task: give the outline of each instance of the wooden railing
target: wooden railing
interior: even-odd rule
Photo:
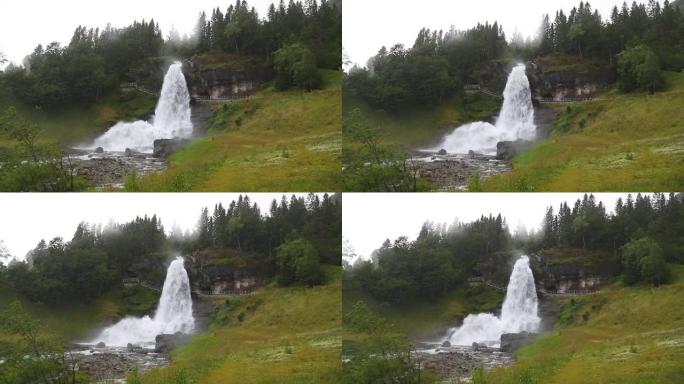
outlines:
[[[575,296],[596,294],[602,292],[599,290],[593,290],[589,289],[585,290],[569,290],[561,292],[557,291],[553,291],[547,290],[543,288],[538,288],[537,291],[542,294],[550,296]],[[480,277],[481,278],[469,278],[467,281],[470,283],[481,283],[500,291],[506,291],[506,288],[497,284]]]
[[[536,99],[539,103],[544,104],[562,104],[567,103],[586,102],[595,100],[595,97],[578,97],[576,98],[563,98],[559,99],[555,98],[538,98]],[[489,95],[493,97],[502,98],[503,96],[499,93],[495,92],[483,87],[479,84],[468,84],[463,87],[464,91],[471,92],[480,92]]]
[[[228,297],[241,296],[254,295],[258,287],[250,287],[252,288],[237,289],[227,290],[220,293],[212,293],[197,291],[193,291],[197,296],[204,297]]]
[[[200,102],[219,101],[229,101],[240,100],[253,99],[257,97],[253,95],[231,95],[229,96],[219,97],[215,97],[213,98],[209,96],[195,96],[194,98],[195,100]]]

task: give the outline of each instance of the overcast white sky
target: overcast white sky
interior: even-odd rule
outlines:
[[[367,59],[376,54],[383,45],[388,48],[397,43],[402,43],[408,47],[412,46],[419,30],[424,26],[433,30],[448,30],[452,24],[459,30],[471,28],[479,22],[501,23],[509,39],[516,29],[524,36],[534,36],[539,28],[543,15],[547,13],[553,16],[558,9],[563,9],[567,13],[573,6],[577,6],[581,0],[410,0],[344,0],[343,13],[343,45],[345,52],[353,62],[365,66]],[[604,19],[610,16],[610,11],[614,5],[622,4],[622,0],[594,0],[590,2],[593,9],[598,9]]]
[[[166,231],[170,231],[175,224],[184,231],[195,229],[202,207],[208,207],[212,211],[215,204],[222,202],[224,206],[237,199],[239,194],[227,193],[77,193],[73,194],[19,193],[0,193],[0,238],[5,244],[12,255],[20,259],[42,239],[48,240],[58,236],[70,241],[78,224],[83,221],[93,224],[101,224],[105,225],[111,221],[121,223],[132,220],[137,216],[151,215],[156,214],[161,219]],[[274,198],[280,200],[282,193],[249,193],[250,200],[258,204],[263,214],[268,212],[271,202]]]
[[[103,29],[109,21],[115,27],[122,27],[130,24],[135,20],[148,20],[152,18],[159,23],[165,39],[173,24],[182,37],[183,33],[191,34],[201,11],[206,11],[210,18],[211,10],[219,6],[224,13],[230,4],[234,4],[236,0],[195,0],[191,1],[171,0],[125,0],[107,1],[85,0],[3,0],[0,12],[0,51],[5,53],[10,61],[20,64],[25,56],[31,53],[38,44],[46,45],[51,42],[56,41],[67,45],[78,25]],[[261,18],[266,18],[268,6],[276,0],[248,0],[249,5],[255,7]]]
[[[579,198],[584,197],[581,193],[414,193],[344,193],[343,198],[343,238],[349,241],[358,255],[366,258],[388,238],[393,241],[400,236],[406,236],[411,240],[416,238],[424,221],[452,224],[456,218],[460,222],[471,222],[484,215],[501,213],[508,223],[510,231],[514,231],[520,223],[528,229],[539,229],[547,207],[553,205],[555,212],[562,201],[567,201],[572,205]],[[603,202],[609,212],[613,211],[615,203],[619,197],[626,198],[627,194],[615,193],[594,193],[597,200]]]

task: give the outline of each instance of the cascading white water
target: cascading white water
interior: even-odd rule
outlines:
[[[488,313],[469,315],[465,318],[461,327],[450,329],[446,339],[453,345],[471,345],[475,342],[493,347],[498,347],[502,333],[537,332],[541,320],[538,315],[538,303],[533,274],[529,266],[529,260],[527,256],[522,256],[516,261],[508,283],[507,290],[500,317]]]
[[[153,143],[155,139],[186,138],[192,136],[193,126],[191,120],[190,97],[185,78],[182,72],[182,63],[176,62],[170,66],[165,76],[162,88],[152,121],[119,122],[108,130],[105,134],[96,139],[90,149],[101,147],[107,151],[123,151],[128,148],[136,151],[150,153],[153,149]]]
[[[154,345],[155,337],[159,334],[189,333],[194,330],[195,322],[192,312],[192,303],[190,285],[183,258],[178,257],[169,265],[163,287],[158,308],[153,318],[146,316],[140,318],[126,317],[114,325],[103,330],[91,343],[95,344],[103,341],[107,346],[125,346],[129,343],[143,346]]]
[[[500,113],[495,125],[485,122],[474,122],[460,126],[446,136],[438,146],[430,149],[432,151],[443,149],[450,153],[466,153],[471,150],[485,154],[496,154],[496,144],[500,141],[513,141],[518,139],[533,140],[536,135],[536,126],[534,122],[534,109],[532,103],[529,82],[525,72],[525,65],[521,64],[514,67],[508,77],[506,86],[503,94],[504,100]]]

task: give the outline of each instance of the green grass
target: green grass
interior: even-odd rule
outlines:
[[[0,111],[5,111],[9,106],[14,106],[22,117],[38,125],[43,132],[43,139],[59,143],[64,146],[74,145],[103,133],[105,130],[120,120],[133,120],[146,117],[153,112],[156,102],[154,98],[138,92],[115,92],[105,96],[97,102],[89,106],[73,106],[51,111],[33,108],[18,101],[9,95],[0,93]],[[5,139],[0,137],[0,146],[11,144]]]
[[[120,287],[111,290],[92,303],[88,304],[64,304],[57,306],[50,306],[32,302],[13,291],[11,287],[0,283],[0,310],[4,309],[8,304],[16,300],[20,301],[25,310],[39,320],[45,332],[55,335],[67,342],[71,342],[87,336],[96,328],[101,325],[113,322],[127,315],[134,315],[138,316],[153,311],[158,301],[158,294],[153,291],[139,287],[126,288]],[[0,333],[0,339],[7,336]]]
[[[492,177],[481,183],[484,191],[509,191],[516,190],[539,191],[665,191],[682,190],[684,186],[684,115],[681,110],[684,97],[684,73],[668,72],[666,76],[669,86],[667,91],[650,95],[642,93],[621,94],[613,91],[594,101],[562,107],[555,125],[555,131],[550,139],[540,142],[532,149],[514,158],[512,172]]]
[[[517,353],[518,362],[512,366],[492,372],[486,382],[492,384],[525,383],[565,384],[586,383],[654,384],[681,383],[684,374],[684,265],[672,265],[674,283],[655,288],[648,286],[625,287],[617,283],[600,294],[565,300],[556,329]]]
[[[239,101],[225,110],[219,105],[208,136],[195,141],[185,149],[174,154],[169,160],[169,167],[166,171],[142,178],[139,184],[142,191],[292,191],[311,191],[336,190],[340,188],[341,111],[340,92],[340,73],[335,71],[323,71],[326,88],[312,92],[294,91],[278,92],[271,88],[259,92],[256,99]]]
[[[350,95],[345,94],[343,100],[343,109],[345,113],[355,108],[359,108],[363,114],[373,126],[381,128],[387,141],[400,144],[410,149],[433,144],[456,126],[472,121],[489,119],[498,111],[501,103],[500,99],[479,93],[451,97],[438,104],[428,107],[410,109],[395,113],[391,113],[381,110],[375,110],[366,104]]]
[[[258,290],[254,296],[246,296],[221,303],[217,313],[221,321],[211,327],[209,331],[196,337],[192,342],[172,352],[172,363],[169,367],[153,371],[143,376],[142,383],[165,383],[179,381],[178,376],[194,383],[248,384],[267,383],[335,383],[340,369],[341,329],[341,283],[339,267],[329,267],[326,271],[328,284],[310,289],[301,287],[281,288],[272,285]]]

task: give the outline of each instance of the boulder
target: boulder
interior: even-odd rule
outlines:
[[[440,149],[437,154],[440,155],[447,155],[447,151],[444,149]]]
[[[451,347],[451,344],[449,340],[445,340],[442,344],[442,347],[447,347],[445,348]]]
[[[173,138],[175,139],[158,139],[154,141],[153,146],[154,144],[153,156],[157,158],[168,158],[172,154],[177,151],[182,149],[190,143],[190,139]]]
[[[104,152],[104,151],[103,147],[97,147],[94,152],[100,154]]]
[[[99,348],[105,348],[106,346],[104,342],[100,342],[96,344],[96,347]]]
[[[511,160],[515,156],[520,153],[528,149],[533,145],[533,141],[521,140],[520,139],[513,141],[502,141],[497,143],[497,150],[496,159],[501,160]]]
[[[186,343],[191,339],[192,336],[178,332],[174,334],[160,334],[155,337],[155,353],[170,353],[173,349]]]
[[[528,332],[523,332],[519,333],[506,333],[502,334],[500,342],[500,350],[504,352],[514,352],[518,349],[532,342],[536,338],[537,334]]]

